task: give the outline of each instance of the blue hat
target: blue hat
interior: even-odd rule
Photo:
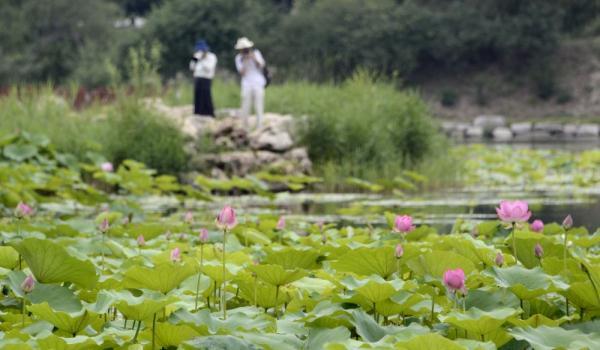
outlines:
[[[209,51],[209,47],[206,42],[205,40],[201,39],[202,40],[198,40],[195,45],[195,51]]]

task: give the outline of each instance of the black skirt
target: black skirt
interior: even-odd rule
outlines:
[[[194,78],[194,114],[198,115],[213,116],[214,118],[214,109],[212,101],[211,88],[211,79],[203,78]]]

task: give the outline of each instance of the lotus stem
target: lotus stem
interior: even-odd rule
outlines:
[[[567,231],[568,230],[564,229],[564,245],[563,258],[563,262],[565,274],[566,274],[567,270],[567,246],[568,236]]]
[[[128,321],[127,317],[124,317],[124,323],[123,328],[126,329],[127,329],[127,321]]]
[[[276,319],[278,319],[278,301],[279,289],[279,285],[277,285],[276,288],[275,304],[274,309]]]
[[[400,259],[398,258],[396,259],[397,263],[397,271],[399,279],[402,279],[400,265]]]
[[[224,229],[223,244],[223,284],[221,294],[221,300],[223,312],[223,319],[226,320],[226,266],[226,249],[227,233],[227,229]]]
[[[196,287],[196,291],[195,306],[194,308],[195,312],[198,308],[199,289],[201,276],[202,272],[203,262],[203,249],[204,245],[202,243],[201,246],[201,250],[200,248],[201,253],[200,268],[200,270],[198,274],[198,278]]]
[[[431,323],[433,326],[434,320],[434,314],[435,298],[435,288],[434,290],[434,294],[432,294],[431,312]]]
[[[584,317],[585,311],[585,309],[584,308],[580,308],[580,322],[582,322]]]
[[[156,319],[156,314],[155,312],[153,316],[152,333],[152,350],[156,349],[155,348],[155,337]]]
[[[139,332],[141,324],[141,320],[138,320],[136,331],[134,337],[132,341],[134,344],[137,343],[137,339]]]
[[[257,289],[258,285],[257,276],[255,273],[254,280],[254,306],[257,307]]]
[[[25,305],[26,301],[24,297],[22,299],[22,328],[26,327],[25,326]]]
[[[105,241],[105,237],[104,233],[101,233],[102,237],[101,252],[101,261],[102,271],[101,269],[102,275],[104,272],[105,264],[104,249]]]
[[[569,301],[567,296],[565,296],[566,311],[566,315],[568,318],[569,314]]]
[[[515,258],[515,263],[518,263],[517,251],[516,246],[516,225],[513,221],[512,226],[512,245],[513,255]]]

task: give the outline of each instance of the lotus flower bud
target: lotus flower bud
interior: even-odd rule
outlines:
[[[138,246],[143,247],[141,246],[145,246],[145,239],[143,235],[144,234],[140,234],[137,238],[137,242]]]
[[[184,214],[184,218],[183,219],[186,224],[192,224],[194,219],[192,211],[189,211],[189,210]]]
[[[170,254],[170,260],[173,262],[179,262],[181,259],[181,253],[179,247],[177,247],[173,249]]]
[[[198,237],[201,243],[201,244],[205,244],[208,240],[209,236],[208,234],[208,230],[204,228],[200,229],[199,235]]]
[[[450,269],[446,271],[443,276],[443,283],[450,291],[454,293],[460,290],[464,294],[466,294],[466,289],[465,284],[466,278],[464,272],[460,267],[454,270]]]
[[[105,172],[113,172],[114,170],[113,164],[110,162],[105,162],[100,165],[101,170]]]
[[[110,225],[108,219],[106,218],[104,218],[100,224],[99,227],[100,232],[104,234],[105,233],[109,230]]]
[[[529,211],[527,202],[518,200],[514,201],[501,201],[499,206],[496,210],[498,216],[502,221],[507,222],[523,222],[529,220],[532,213]]]
[[[397,215],[394,222],[394,226],[393,230],[396,232],[401,233],[407,233],[415,229],[415,227],[413,224],[413,220],[411,216],[405,215],[401,216]]]
[[[281,231],[285,229],[286,225],[286,221],[284,216],[280,216],[277,223],[276,228],[277,230]]]
[[[544,251],[542,246],[538,243],[537,242],[534,248],[534,253],[537,258],[540,259],[543,257]]]
[[[401,244],[397,244],[397,246],[395,248],[395,257],[398,259],[402,257],[404,253],[404,252],[403,248]]]
[[[216,219],[216,223],[219,228],[223,230],[230,230],[235,227],[237,223],[236,218],[236,214],[233,208],[227,205],[221,210]]]
[[[35,281],[32,275],[28,275],[22,283],[21,286],[20,286],[24,293],[28,294],[29,293],[34,289],[35,285]]]
[[[534,220],[530,226],[530,227],[532,231],[540,233],[543,232],[544,227],[544,223],[540,220]]]
[[[495,262],[498,267],[502,267],[504,263],[504,255],[500,252],[498,252],[495,259]]]
[[[27,217],[33,214],[33,208],[25,203],[23,202],[19,202],[15,209],[15,216],[20,219],[26,217]]]
[[[573,219],[571,215],[569,214],[563,221],[562,225],[565,230],[566,230],[570,229],[573,225]]]

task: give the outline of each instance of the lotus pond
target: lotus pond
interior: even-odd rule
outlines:
[[[173,176],[159,176],[139,162],[127,161],[117,169],[109,169],[99,156],[91,155],[85,163],[55,152],[44,137],[22,134],[1,140],[0,197],[2,205],[0,261],[2,280],[0,343],[3,349],[542,349],[600,349],[600,269],[598,215],[600,151],[576,152],[503,148],[494,149],[478,146],[459,147],[452,151],[466,157],[459,188],[441,189],[430,179],[408,172],[396,179],[370,183],[356,179],[343,180],[362,192],[355,194],[271,194],[263,184],[282,181],[298,189],[313,186],[319,178],[283,179],[267,173],[226,182],[199,177],[195,186],[181,184]],[[240,196],[214,195],[234,188],[259,194]],[[528,199],[524,202],[504,204],[496,211],[501,199]],[[572,213],[574,223],[562,219]],[[228,203],[234,211],[221,209]],[[534,218],[545,221],[541,228]]]

